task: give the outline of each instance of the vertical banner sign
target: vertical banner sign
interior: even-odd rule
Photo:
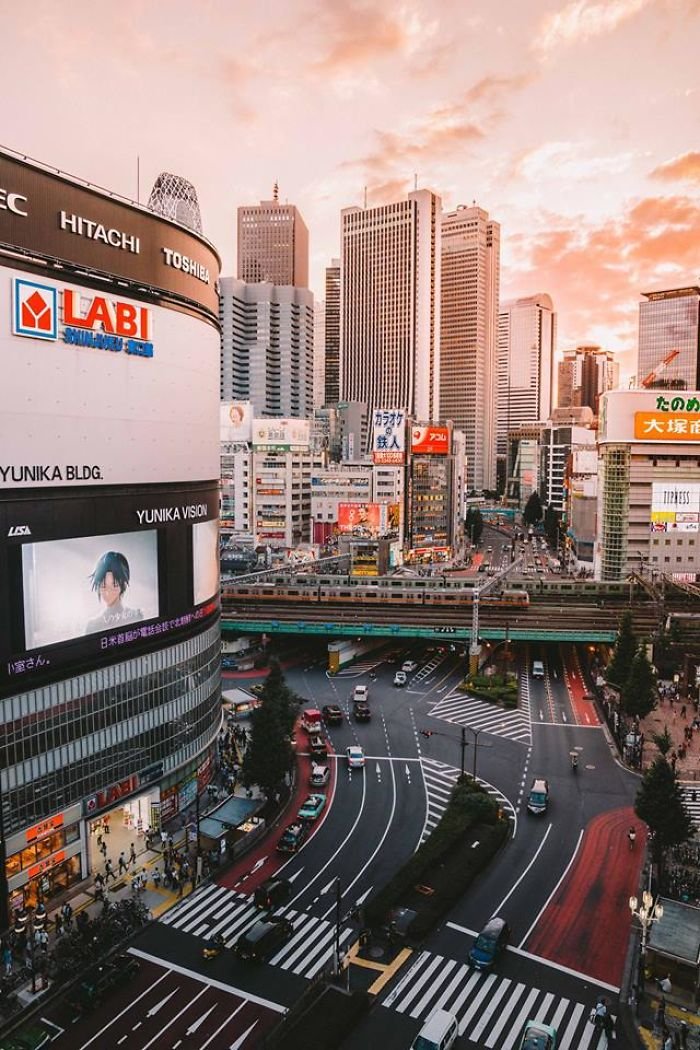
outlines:
[[[406,414],[402,409],[376,409],[373,413],[373,434],[372,457],[374,464],[402,465],[405,461],[405,448]]]

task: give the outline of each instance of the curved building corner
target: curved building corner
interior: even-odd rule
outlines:
[[[219,385],[218,254],[204,237],[140,206],[0,150],[0,538],[0,930],[22,909],[43,899],[48,908],[101,864],[96,827],[126,825],[135,837],[149,826],[155,830],[189,808],[211,777],[221,716],[218,553]]]

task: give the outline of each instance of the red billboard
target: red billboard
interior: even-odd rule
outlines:
[[[445,426],[414,426],[411,431],[411,451],[413,455],[420,454],[445,455],[449,454],[450,448],[450,429]]]

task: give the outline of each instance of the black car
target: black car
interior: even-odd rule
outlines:
[[[357,722],[369,722],[371,719],[371,713],[369,705],[364,701],[356,700],[353,704],[353,716]]]
[[[300,822],[291,825],[286,828],[277,845],[277,851],[291,853],[297,852],[303,843],[307,835],[307,826]]]
[[[291,937],[293,933],[293,925],[291,921],[283,917],[275,916],[269,916],[258,921],[239,937],[235,945],[235,952],[241,958],[256,961],[264,961],[278,951]]]
[[[266,910],[272,910],[287,902],[291,893],[291,884],[288,880],[281,877],[274,876],[263,883],[256,889],[254,896],[254,905],[259,908]]]
[[[337,705],[324,705],[322,709],[322,716],[325,723],[329,725],[336,725],[341,724],[343,720],[343,716],[341,708]]]

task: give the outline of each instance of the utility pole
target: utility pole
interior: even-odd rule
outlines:
[[[466,727],[462,725],[461,730],[461,778],[463,779],[465,775],[465,753],[467,745],[466,736]]]
[[[342,901],[340,877],[338,877],[336,883],[336,918],[335,941],[335,971],[338,978],[340,978],[341,972],[340,937],[341,925],[341,915]]]

